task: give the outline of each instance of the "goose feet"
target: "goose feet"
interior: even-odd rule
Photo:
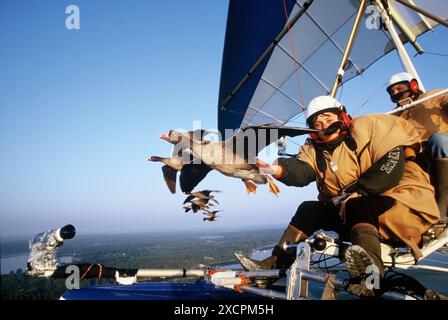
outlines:
[[[242,180],[246,187],[247,194],[253,193],[257,193],[256,192],[257,187],[256,184],[249,180]]]
[[[266,176],[267,182],[269,186],[269,191],[274,194],[274,195],[278,197],[279,192],[280,194],[280,190],[279,188],[272,179],[268,176]]]

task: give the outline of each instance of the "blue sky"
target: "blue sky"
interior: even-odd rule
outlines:
[[[215,128],[220,72],[228,2],[203,0],[185,1],[109,1],[57,0],[39,1],[1,0],[0,5],[0,229],[1,235],[30,234],[72,222],[80,232],[145,232],[171,230],[219,230],[231,228],[286,225],[302,200],[314,199],[316,194],[314,185],[303,189],[290,188],[280,185],[282,192],[278,199],[268,193],[266,186],[260,186],[256,195],[246,195],[242,182],[214,172],[197,187],[219,189],[224,191],[217,195],[223,215],[217,223],[203,223],[200,215],[185,214],[181,207],[185,196],[181,194],[171,195],[163,182],[160,165],[145,161],[151,155],[168,155],[172,148],[156,136],[172,128],[191,128],[193,120],[200,120],[204,128]],[[340,99],[353,111],[383,83],[392,72],[402,70],[394,52],[361,76],[345,85]],[[413,59],[428,89],[447,87],[448,61],[445,56],[427,55]],[[420,42],[427,51],[448,53],[448,31],[440,26],[437,31],[421,37]],[[382,89],[357,115],[370,112],[384,112],[390,108],[390,103]],[[65,8],[70,4],[78,5],[81,13],[81,29],[68,31],[65,27]],[[294,152],[295,144],[289,144],[290,151]]]

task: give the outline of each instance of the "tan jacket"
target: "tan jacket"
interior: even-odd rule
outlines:
[[[448,94],[443,94],[443,95],[436,97],[397,114],[398,115],[408,120],[416,129],[420,135],[421,139],[424,141],[428,140],[429,136],[434,133],[439,132],[448,133]],[[420,95],[419,99],[429,96],[442,90],[434,90]]]
[[[355,151],[350,150],[344,142],[335,149],[332,155],[326,151],[323,152],[327,168],[325,174],[318,169],[315,150],[312,144],[307,143],[301,148],[298,159],[306,162],[311,165],[316,173],[318,185],[322,185],[320,192],[327,196],[332,197],[340,194],[343,189],[353,183],[377,161],[392,149],[398,146],[405,146],[413,148],[418,152],[421,148],[419,135],[411,124],[402,118],[395,116],[380,114],[358,117],[352,121],[352,135],[358,145]],[[391,197],[404,206],[405,210],[389,210],[380,216],[380,235],[384,238],[388,239],[397,237],[409,245],[419,258],[418,244],[423,233],[439,220],[440,214],[434,196],[434,190],[429,181],[429,176],[417,165],[411,161],[406,161],[403,177],[397,186],[382,194]],[[416,215],[416,219],[403,219],[402,215]],[[409,229],[415,230],[410,234]]]

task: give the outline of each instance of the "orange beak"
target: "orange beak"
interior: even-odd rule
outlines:
[[[158,137],[166,141],[170,142],[169,133],[168,131],[167,133],[161,135]]]

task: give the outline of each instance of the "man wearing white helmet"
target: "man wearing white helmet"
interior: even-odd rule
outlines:
[[[448,94],[444,94],[405,110],[397,114],[406,119],[415,127],[423,142],[424,153],[419,159],[419,163],[423,168],[428,169],[431,176],[431,182],[435,188],[436,198],[441,215],[442,228],[448,221],[447,215],[448,207]],[[435,90],[425,93],[420,90],[418,82],[415,78],[408,73],[401,72],[393,75],[389,80],[387,90],[391,99],[398,107],[412,101],[415,101],[433,94],[441,90]]]
[[[351,241],[353,245],[345,255],[347,267],[352,277],[357,278],[359,283],[350,286],[351,293],[370,297],[374,292],[365,285],[366,268],[372,264],[382,276],[384,272],[381,258],[380,239],[398,239],[404,241],[412,250],[417,259],[422,256],[418,246],[424,233],[434,224],[438,222],[437,205],[434,198],[434,189],[429,183],[428,175],[412,160],[421,147],[418,133],[407,121],[399,117],[378,114],[363,116],[352,120],[341,103],[332,97],[320,96],[310,102],[306,111],[307,124],[311,127],[322,130],[319,134],[311,136],[301,148],[297,158],[280,158],[272,165],[258,161],[259,167],[288,186],[304,187],[315,180],[319,192],[318,201],[305,201],[301,203],[278,244],[274,249],[271,256],[262,261],[253,260],[240,253],[236,255],[244,268],[250,270],[280,268],[288,268],[294,260],[294,256],[285,252],[283,246],[285,242],[300,242],[320,229],[337,231],[341,239]]]

